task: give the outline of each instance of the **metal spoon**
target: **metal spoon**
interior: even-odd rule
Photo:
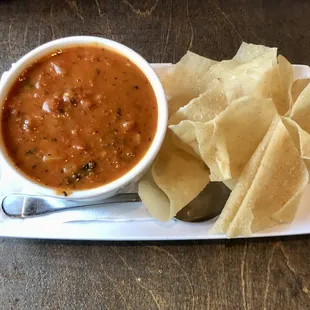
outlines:
[[[20,194],[14,194],[4,197],[1,203],[1,206],[4,213],[10,217],[23,218],[31,217],[49,214],[76,208],[85,207],[95,206],[99,207],[103,205],[113,203],[132,202],[141,201],[140,197],[135,193],[130,193],[128,194],[119,194],[101,201],[88,202],[69,200],[61,198],[57,198],[45,196],[26,195]]]
[[[231,192],[229,188],[225,186],[223,182],[210,182],[201,193],[181,210],[174,217],[182,221],[191,222],[200,222],[209,220],[219,215],[224,207],[227,200]]]
[[[66,210],[80,207],[93,206],[101,206],[105,204],[127,202],[132,202],[141,201],[137,193],[131,193],[129,194],[119,194],[99,202],[88,202],[72,201],[60,198],[26,195],[10,195],[3,198],[1,205],[3,212],[10,217],[23,218],[38,216]],[[227,200],[230,192],[228,188],[221,182],[214,183],[209,183],[203,191],[198,196],[176,215],[176,218],[183,221],[192,222],[205,221],[219,215]]]

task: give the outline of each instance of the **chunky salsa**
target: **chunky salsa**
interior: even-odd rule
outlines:
[[[63,190],[85,189],[94,188],[110,182],[122,176],[136,165],[146,152],[151,144],[156,132],[158,112],[155,94],[148,80],[137,66],[125,57],[113,51],[94,46],[85,46],[59,50],[35,63],[23,72],[7,96],[2,113],[2,132],[4,143],[10,157],[18,168],[30,177],[47,186]]]

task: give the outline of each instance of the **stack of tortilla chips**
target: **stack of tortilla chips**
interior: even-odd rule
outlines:
[[[277,49],[253,44],[243,43],[233,59],[217,62],[189,52],[161,79],[169,100],[169,127],[165,141],[152,167],[139,184],[139,194],[151,214],[160,221],[167,221],[173,217],[202,191],[209,182],[220,181],[225,183],[232,191],[228,200],[221,214],[210,231],[213,234],[225,234],[229,237],[250,235],[254,232],[282,223],[292,222],[309,177],[307,167],[310,161],[310,87],[308,79],[293,81],[292,65],[282,56],[277,54]]]

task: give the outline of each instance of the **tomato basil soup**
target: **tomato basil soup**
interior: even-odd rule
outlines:
[[[22,73],[11,89],[4,104],[2,113],[2,132],[4,143],[10,157],[17,167],[30,177],[47,186],[63,190],[86,189],[97,187],[110,182],[125,174],[139,162],[150,146],[155,135],[158,115],[156,99],[152,88],[146,77],[136,65],[123,56],[113,51],[94,46],[84,46],[60,50],[38,61]]]

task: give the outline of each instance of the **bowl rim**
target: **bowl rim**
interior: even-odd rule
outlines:
[[[67,197],[56,194],[56,189],[42,185],[34,180],[15,166],[13,162],[9,156],[3,141],[2,126],[0,126],[0,156],[9,173],[12,172],[25,183],[25,186],[29,187],[29,191],[52,197],[62,197],[68,199],[90,199],[102,196],[108,197],[115,194],[125,186],[137,180],[149,167],[155,158],[163,142],[166,133],[168,120],[168,111],[167,102],[163,87],[156,73],[147,61],[139,54],[127,46],[115,41],[101,37],[91,36],[70,36],[51,41],[37,47],[26,54],[13,64],[11,69],[6,72],[5,78],[1,79],[0,86],[0,109],[2,108],[6,97],[12,86],[21,73],[35,62],[52,52],[61,49],[84,45],[88,46],[92,45],[105,47],[126,57],[136,65],[141,70],[148,80],[155,94],[158,110],[157,127],[153,141],[149,148],[139,162],[129,171],[117,179],[101,186],[89,189],[72,191]],[[0,117],[0,125],[3,117],[1,112]]]

